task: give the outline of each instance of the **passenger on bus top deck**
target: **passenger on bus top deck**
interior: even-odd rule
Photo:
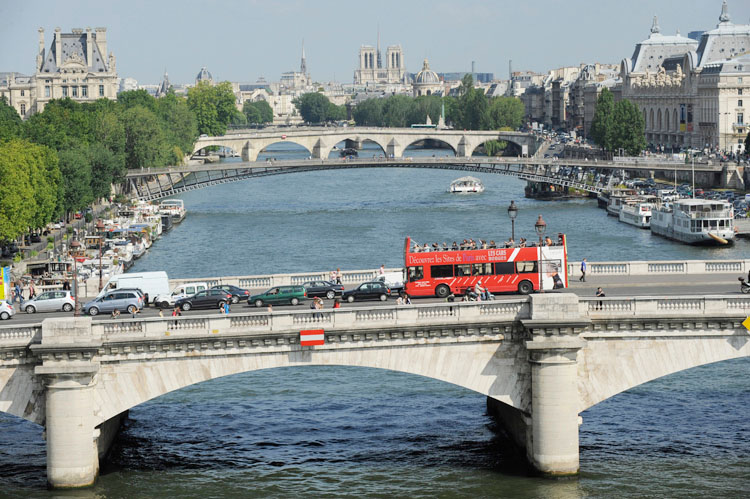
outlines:
[[[520,238],[519,245],[520,248],[525,248],[527,245],[526,239],[524,238]]]
[[[439,247],[437,242],[436,242],[432,244],[432,251],[439,251]]]
[[[455,241],[452,243],[451,250],[456,251],[459,249],[456,241]]]
[[[545,246],[552,246],[552,241],[550,237],[548,235],[545,239]]]
[[[443,242],[442,247],[442,251],[448,251],[449,249],[447,243],[448,242]]]
[[[489,244],[489,248],[494,249],[496,248],[496,244],[494,240],[491,240]]]

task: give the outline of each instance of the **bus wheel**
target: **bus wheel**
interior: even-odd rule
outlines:
[[[533,292],[533,285],[531,282],[527,281],[522,281],[518,286],[518,292],[523,295],[527,295]]]
[[[440,298],[446,298],[450,293],[450,289],[447,285],[443,284],[436,286],[435,292],[436,296]]]

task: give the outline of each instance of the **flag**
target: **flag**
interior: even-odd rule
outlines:
[[[300,330],[300,345],[303,346],[324,345],[324,329],[316,329],[312,330]]]

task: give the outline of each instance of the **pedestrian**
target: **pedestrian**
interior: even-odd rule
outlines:
[[[24,300],[22,294],[22,290],[19,282],[17,281],[14,286],[14,292],[12,302],[14,302],[18,299],[19,304],[23,304]]]
[[[342,276],[340,268],[337,268],[336,273],[336,284],[342,285]]]
[[[385,271],[385,266],[383,265],[385,264],[381,265],[378,272],[379,272],[379,275],[384,275]]]
[[[35,288],[32,280],[29,284],[29,298],[30,300],[35,298],[36,294]]]
[[[179,306],[175,306],[173,309],[172,313],[172,317],[177,317],[182,315],[181,310]]]
[[[336,309],[341,308],[341,299],[337,297],[334,301],[333,306],[332,308]]]
[[[65,290],[70,290],[71,288],[69,281],[65,280],[63,283],[62,289]]]
[[[324,304],[323,300],[319,297],[315,297],[313,300],[313,307],[316,311],[313,315],[315,317],[321,319],[323,318],[323,314],[319,312],[318,311],[323,309],[324,308]]]
[[[598,287],[596,291],[595,296],[601,298],[605,297],[605,293],[603,291],[601,287]],[[603,301],[599,301],[598,304],[597,310],[601,310],[603,307]]]
[[[228,315],[230,310],[230,306],[229,301],[225,301],[222,307],[222,312],[226,315]]]
[[[115,308],[112,312],[111,314],[111,318],[114,319],[118,319],[121,314],[119,310],[120,309]]]
[[[581,276],[579,279],[580,282],[586,282],[585,276],[586,278],[587,265],[586,258],[583,258],[581,262],[581,266],[580,268],[581,272]]]
[[[162,318],[164,317],[163,310],[161,309],[159,309],[159,317]]]

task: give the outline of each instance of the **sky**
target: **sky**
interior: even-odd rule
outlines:
[[[494,72],[496,78],[507,78],[510,59],[514,71],[525,70],[540,72],[559,67],[597,62],[616,63],[632,55],[635,44],[648,37],[653,16],[657,14],[662,34],[713,29],[718,22],[722,0],[306,0],[94,0],[0,0],[0,72],[34,73],[38,42],[38,27],[45,28],[45,46],[49,49],[56,26],[69,33],[72,28],[106,27],[108,49],[116,55],[118,76],[135,78],[140,84],[159,84],[166,69],[172,83],[191,83],[204,65],[216,81],[255,82],[261,75],[268,81],[278,81],[282,72],[298,70],[303,39],[307,58],[307,67],[314,81],[352,83],[360,45],[376,45],[379,27],[383,59],[387,45],[401,44],[407,71],[417,73],[426,57],[432,69],[438,72],[470,71],[474,60],[477,72]],[[750,0],[728,0],[733,23],[750,23]]]

